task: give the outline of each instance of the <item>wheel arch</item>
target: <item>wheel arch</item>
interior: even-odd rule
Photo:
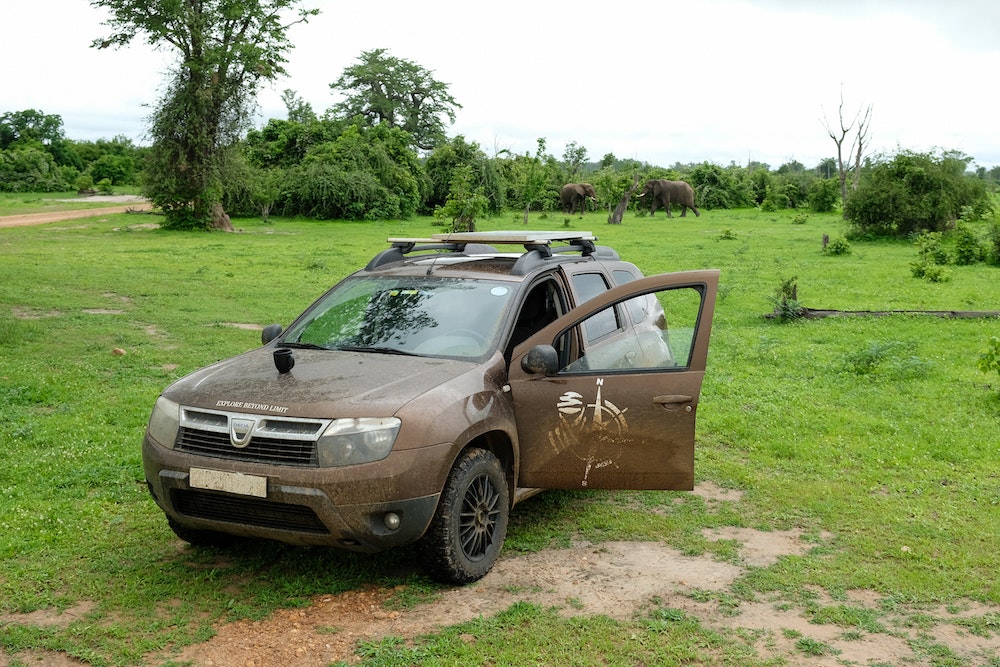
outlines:
[[[507,433],[497,430],[493,430],[481,434],[470,440],[456,457],[456,462],[466,450],[478,448],[491,452],[499,461],[503,469],[507,482],[510,504],[513,505],[516,486],[517,459],[513,442]]]

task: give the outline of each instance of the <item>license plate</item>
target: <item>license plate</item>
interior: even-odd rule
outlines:
[[[199,468],[191,468],[189,472],[189,485],[193,488],[227,492],[236,494],[266,498],[267,494],[267,478],[262,476],[248,475],[240,473],[219,471]]]

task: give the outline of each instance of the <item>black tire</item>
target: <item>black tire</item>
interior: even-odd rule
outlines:
[[[234,541],[234,537],[230,535],[216,531],[193,529],[183,526],[170,516],[167,517],[169,526],[176,536],[182,540],[196,547],[223,547],[229,545]]]
[[[420,541],[427,567],[432,578],[439,582],[462,585],[478,580],[490,571],[498,559],[507,531],[510,509],[509,493],[506,476],[498,459],[490,452],[480,449],[472,449],[463,453],[455,464],[449,476],[430,527]]]

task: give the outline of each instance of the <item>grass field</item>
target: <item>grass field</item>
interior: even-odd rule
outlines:
[[[915,248],[906,241],[853,243],[849,255],[823,255],[821,237],[843,238],[846,229],[837,215],[705,210],[700,218],[625,217],[623,225],[608,226],[604,212],[575,217],[533,215],[527,228],[591,230],[647,273],[718,267],[722,275],[707,374],[699,413],[696,479],[743,491],[742,502],[720,513],[673,493],[556,493],[543,505],[514,512],[507,553],[563,546],[571,540],[659,540],[693,554],[724,550],[700,536],[703,528],[724,525],[770,530],[795,528],[815,537],[817,549],[750,572],[731,591],[736,600],[773,592],[798,600],[811,591],[869,590],[910,605],[979,603],[1000,610],[1000,378],[977,371],[976,360],[1000,329],[998,318],[950,319],[921,315],[781,321],[766,318],[779,284],[795,277],[802,306],[846,310],[1000,310],[1000,268],[983,265],[951,268],[951,280],[937,284],[911,277]],[[374,583],[433,592],[405,550],[372,557],[262,543],[220,559],[214,551],[181,548],[144,488],[140,456],[141,435],[154,400],[164,386],[191,370],[260,344],[252,325],[287,323],[331,284],[368,260],[392,236],[422,236],[439,230],[430,218],[380,223],[235,220],[239,233],[167,233],[144,226],[153,216],[117,216],[0,230],[0,595],[0,644],[7,652],[58,651],[93,665],[138,665],[169,648],[206,639],[218,619],[262,618],[276,609],[303,604],[310,595],[343,591]],[[614,645],[612,664],[716,664],[735,660],[740,642],[678,624],[636,643],[618,642],[641,628],[593,618],[573,626],[594,640],[571,647],[578,664],[599,664]],[[500,641],[515,627],[527,656],[567,632],[566,624],[544,610],[512,609],[501,618],[482,620],[476,631]],[[461,649],[444,634],[432,642],[438,664],[462,664]],[[67,625],[25,621],[19,614],[84,610]],[[480,222],[479,229],[524,229],[520,214]],[[1000,632],[1000,611],[979,619],[984,632]]]

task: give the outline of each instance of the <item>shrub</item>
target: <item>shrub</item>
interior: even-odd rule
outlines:
[[[930,264],[945,265],[949,263],[948,255],[942,244],[942,232],[923,231],[911,237],[912,242],[917,246],[919,258]]]
[[[775,314],[780,321],[788,321],[800,318],[804,315],[804,309],[799,303],[797,299],[797,275],[791,278],[783,281],[776,290],[771,300],[775,307]]]
[[[1000,223],[994,222],[990,227],[987,236],[988,240],[987,247],[987,260],[994,265],[1000,266]]]
[[[1000,375],[1000,337],[994,336],[989,339],[986,350],[981,354],[977,363],[977,368],[984,373],[989,373],[994,372]]]
[[[965,224],[960,223],[956,226],[955,233],[955,264],[960,265],[970,265],[978,263],[984,260],[986,256],[986,248],[974,230]]]
[[[724,168],[714,164],[704,163],[692,169],[688,179],[696,193],[696,206],[705,209],[724,209],[750,207],[755,205],[753,185],[744,173],[743,169],[736,167]]]
[[[94,183],[92,176],[88,173],[81,173],[75,180],[74,185],[78,191],[84,191],[93,189]]]
[[[823,253],[829,255],[846,255],[851,253],[851,247],[849,242],[843,238],[837,238],[830,241],[823,249]]]
[[[883,158],[875,163],[845,204],[844,215],[853,225],[880,236],[902,236],[921,231],[944,231],[963,211],[963,207],[969,207],[974,214],[980,215],[991,207],[984,182],[965,176],[965,168],[971,159],[950,152],[940,156],[903,151],[891,158]]]
[[[832,212],[837,204],[840,195],[839,190],[839,180],[835,178],[817,179],[810,184],[808,194],[808,202],[811,209],[815,212]]]
[[[450,219],[452,232],[472,232],[476,230],[474,221],[486,213],[489,203],[481,188],[473,188],[471,182],[473,169],[471,165],[460,165],[454,171],[449,195],[444,205],[435,209],[435,216],[441,220]],[[563,226],[568,226],[568,219]]]

